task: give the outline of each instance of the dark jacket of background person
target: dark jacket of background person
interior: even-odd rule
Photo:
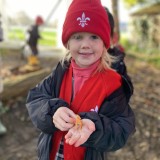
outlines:
[[[32,46],[37,46],[38,39],[41,38],[39,33],[38,26],[39,25],[35,25],[31,26],[31,27],[28,31],[29,35],[28,44]]]
[[[112,45],[108,50],[108,52],[109,54],[118,58],[118,61],[114,62],[116,63],[113,63],[111,67],[115,70],[121,75],[123,82],[123,87],[126,94],[125,93],[128,103],[129,101],[131,96],[133,95],[134,89],[130,76],[128,74],[126,65],[124,61],[125,55],[126,55],[125,52],[124,48],[119,44],[118,43],[117,41],[116,44],[112,44]],[[113,16],[107,7],[104,7],[108,16],[110,26],[111,30],[111,34],[110,35],[113,42],[113,40],[115,35],[114,31],[114,27],[115,25]]]
[[[29,46],[31,50],[33,55],[38,55],[38,51],[37,44],[38,46],[38,41],[41,37],[39,31],[39,26],[43,24],[44,23],[42,17],[38,16],[37,16],[35,20],[35,24],[30,27],[28,31],[29,36],[28,37],[27,43]]]
[[[86,112],[80,113],[81,118],[88,118],[92,120],[95,124],[96,130],[90,137],[83,145],[88,148],[85,155],[85,160],[102,160],[106,158],[109,151],[114,151],[119,149],[126,144],[128,138],[135,130],[135,123],[134,114],[131,109],[126,99],[126,96],[121,86],[119,89],[118,89],[107,98],[103,102],[98,114],[95,112]],[[62,67],[60,63],[59,63],[56,69],[45,79],[29,92],[27,99],[27,103],[26,105],[30,116],[32,121],[36,128],[38,128],[41,132],[38,143],[38,156],[39,160],[49,160],[49,155],[51,150],[52,142],[51,140],[54,133],[57,129],[54,125],[52,121],[52,117],[58,108],[62,106],[69,106],[65,101],[59,98],[60,87],[63,79],[64,74],[68,68],[66,67],[70,64],[65,64],[65,67]]]
[[[0,42],[4,41],[3,40],[3,30],[2,25],[0,20]]]
[[[117,71],[121,76],[122,78],[124,91],[128,102],[129,102],[130,99],[133,94],[134,90],[134,89],[131,78],[130,77],[128,74],[126,65],[124,61],[125,55],[125,53],[120,50],[118,49],[120,48],[114,47],[113,48],[109,48],[108,51],[109,54],[114,56],[117,57],[118,57],[118,61],[117,61],[114,63],[113,63],[111,67]]]
[[[31,26],[32,27],[28,30],[29,36],[28,41],[27,42],[31,50],[33,55],[37,55],[38,54],[38,50],[37,46],[38,44],[38,40],[41,38],[39,32],[38,27],[40,26],[36,25],[35,25]]]

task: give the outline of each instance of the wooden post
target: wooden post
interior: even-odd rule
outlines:
[[[119,27],[119,14],[118,9],[119,11],[119,4],[118,6],[119,0],[111,0],[112,13],[114,18],[115,26],[114,31],[117,36],[117,37],[118,42],[120,38]]]

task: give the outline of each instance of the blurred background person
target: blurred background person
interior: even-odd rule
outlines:
[[[6,128],[2,123],[0,120],[0,136],[5,134],[7,130],[6,129]],[[0,42],[4,41],[3,40],[3,31],[1,19],[0,18]],[[0,76],[0,93],[2,93],[3,89],[3,83],[1,75]],[[0,68],[2,68],[2,63],[1,54],[0,57]],[[0,99],[0,111],[1,113],[2,103]],[[1,18],[1,14],[0,17]]]
[[[123,86],[126,96],[128,103],[130,99],[130,98],[133,94],[134,89],[131,79],[128,74],[127,72],[127,68],[125,62],[124,63],[125,53],[124,48],[120,45],[118,41],[118,37],[114,31],[114,25],[115,27],[114,19],[113,15],[111,13],[108,8],[104,6],[105,9],[108,16],[110,26],[111,30],[110,36],[111,38],[111,45],[109,49],[107,50],[110,55],[113,56],[117,57],[118,58],[116,62],[112,64],[112,66],[111,67],[117,71],[121,76],[123,81],[123,84],[124,88]]]
[[[39,53],[38,46],[38,41],[41,37],[39,31],[39,26],[43,24],[44,22],[42,17],[41,16],[37,16],[35,20],[35,24],[30,27],[27,32],[28,32],[29,36],[27,42],[27,43],[29,46],[31,50],[31,56],[28,57],[28,61],[29,65],[37,65],[39,64],[38,57],[37,57]]]

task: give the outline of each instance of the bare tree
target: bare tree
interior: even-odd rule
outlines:
[[[115,25],[114,31],[118,37],[117,37],[119,41],[120,36],[119,29],[119,19],[118,6],[119,0],[111,0],[111,4],[113,16],[114,17]]]

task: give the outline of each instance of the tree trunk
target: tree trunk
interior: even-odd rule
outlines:
[[[112,12],[114,18],[115,26],[114,31],[117,36],[118,40],[117,38],[118,41],[120,39],[119,26],[119,16],[118,9],[119,7],[118,6],[119,0],[111,0]]]

